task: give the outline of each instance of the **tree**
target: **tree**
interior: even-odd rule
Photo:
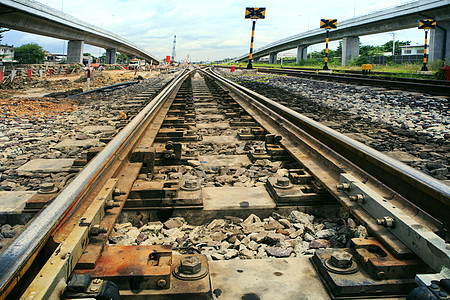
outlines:
[[[126,54],[120,53],[116,53],[116,59],[117,63],[121,63],[122,64],[127,62],[128,60],[128,56]]]
[[[5,32],[9,31],[11,29],[7,29],[0,27],[0,43],[3,37],[2,33]]]
[[[396,41],[395,44],[395,53],[396,55],[400,55],[401,54],[401,50],[400,46],[407,46],[411,44],[411,41]],[[393,48],[393,41],[391,40],[382,45],[384,53],[385,52],[392,52]]]
[[[28,43],[16,48],[15,51],[15,59],[20,62],[19,63],[23,64],[27,64],[42,63],[45,57],[45,53],[41,46],[35,43]]]

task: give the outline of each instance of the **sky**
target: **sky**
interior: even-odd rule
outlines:
[[[346,0],[332,1],[326,0],[314,2],[303,0],[269,0],[240,1],[224,0],[220,1],[202,0],[91,0],[41,0],[39,2],[121,36],[145,49],[160,59],[172,53],[174,35],[176,35],[176,60],[184,60],[188,54],[192,61],[209,61],[235,57],[249,52],[251,29],[251,20],[244,19],[245,7],[266,7],[266,19],[257,21],[256,26],[254,48],[261,47],[271,42],[313,29],[319,28],[320,18],[337,19],[341,21],[411,1],[393,0]],[[47,51],[57,54],[67,52],[67,41],[60,40],[12,30],[4,33],[2,43],[17,46],[32,42],[38,43]],[[395,40],[411,41],[413,45],[423,43],[424,37],[423,31],[415,28],[395,32]],[[392,39],[392,34],[384,33],[375,35],[359,37],[362,45],[380,45]],[[85,51],[99,57],[106,50],[85,44]],[[324,48],[324,43],[308,47],[308,51],[319,51]],[[334,49],[338,46],[338,41],[330,43],[330,48]],[[295,53],[295,49],[288,52]]]

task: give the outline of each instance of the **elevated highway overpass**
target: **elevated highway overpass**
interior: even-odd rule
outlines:
[[[338,21],[338,28],[330,31],[330,40],[342,40],[342,64],[346,65],[349,60],[359,55],[359,37],[362,36],[413,28],[417,26],[419,19],[432,18],[437,20],[438,28],[431,30],[430,41],[429,61],[446,58],[450,59],[450,0],[420,0],[407,3],[351,19],[340,22]],[[306,58],[308,46],[325,42],[325,29],[315,29],[276,41],[253,51],[253,58],[257,60],[262,57],[269,55],[269,63],[276,63],[277,53],[287,50],[297,48],[297,62]],[[248,53],[235,59],[238,61],[248,61]]]
[[[84,44],[88,44],[106,49],[107,59],[107,63],[112,64],[116,63],[116,52],[118,52],[139,58],[155,64],[159,64],[159,59],[141,47],[113,33],[92,25],[62,12],[37,2],[28,0],[0,0],[0,26],[16,30],[61,39],[68,40],[68,63],[80,63],[82,59]]]

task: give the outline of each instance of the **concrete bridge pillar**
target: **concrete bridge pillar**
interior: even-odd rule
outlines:
[[[78,40],[70,40],[68,43],[67,59],[67,63],[82,63],[82,60],[84,48],[84,41]]]
[[[307,58],[307,47],[309,46],[300,45],[302,46],[297,46],[297,54],[296,63],[298,63],[302,60],[306,60]]]
[[[106,64],[116,64],[116,54],[117,50],[115,49],[106,49]]]
[[[450,60],[450,21],[438,21],[437,23],[438,27],[436,29],[432,29],[430,33],[429,50],[429,61],[434,61],[439,59],[441,60],[446,59],[447,65]]]
[[[359,46],[360,42],[359,41],[359,37],[345,37],[344,39],[343,37],[342,50],[342,66],[346,66],[348,62],[349,61],[355,57],[359,57]]]
[[[276,64],[277,62],[277,54],[279,53],[275,52],[274,53],[270,53],[269,56],[269,64]]]

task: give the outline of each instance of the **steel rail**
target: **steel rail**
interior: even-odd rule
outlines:
[[[279,70],[259,68],[257,72],[266,73],[270,73],[288,75],[296,77],[308,77],[326,80],[362,85],[367,85],[388,88],[392,88],[418,92],[428,93],[434,95],[439,95],[450,96],[450,86],[442,84],[431,84],[416,82],[418,81],[410,82],[397,81],[368,78],[364,78],[346,75],[323,74],[310,72],[300,72],[288,70]]]
[[[128,82],[122,83],[102,87],[88,91],[70,96],[69,97],[65,97],[68,99],[76,97],[93,93],[100,92],[106,90],[110,90],[112,91],[118,88],[121,88],[126,86],[133,85],[139,83],[139,81],[132,81]]]
[[[24,274],[38,253],[44,246],[52,233],[62,220],[66,219],[80,203],[83,196],[90,191],[100,175],[111,165],[112,161],[127,142],[134,136],[136,132],[171,92],[173,88],[186,78],[192,72],[183,72],[174,79],[137,115],[117,135],[75,178],[49,205],[31,220],[26,227],[0,254],[0,294],[0,299],[4,299]]]
[[[395,81],[411,83],[428,84],[440,86],[448,86],[450,89],[450,81],[429,79],[423,79],[403,77],[395,77],[396,75],[405,75],[401,73],[383,72],[372,72],[369,74],[363,74],[362,71],[356,70],[345,70],[336,69],[330,70],[336,73],[335,75],[342,77],[349,77],[370,79],[379,80]],[[261,68],[255,67],[259,72],[270,70],[273,70],[283,72],[292,72],[300,74],[316,74],[322,70],[320,69],[308,68],[286,67],[259,67]],[[220,65],[216,67],[225,68],[232,68],[229,66],[220,66]],[[245,69],[247,68],[241,67],[234,67],[237,69]],[[327,74],[320,74],[323,75],[329,75]],[[381,75],[379,76],[373,76],[375,75]],[[387,79],[391,78],[392,80]]]
[[[232,90],[236,90],[258,103],[274,114],[280,116],[307,134],[324,144],[342,157],[363,170],[385,185],[439,220],[448,230],[450,223],[450,187],[435,179],[379,152],[336,131],[310,119],[305,116],[224,78],[211,71],[210,76],[217,79]],[[432,232],[404,213],[400,221],[410,225],[409,231],[400,233],[394,228],[389,230],[402,242],[437,271],[442,267],[450,268],[450,250],[445,246],[445,242]],[[340,177],[345,171],[339,168],[330,175]],[[335,190],[331,192],[340,200],[339,194]],[[343,204],[347,206],[344,200]]]

